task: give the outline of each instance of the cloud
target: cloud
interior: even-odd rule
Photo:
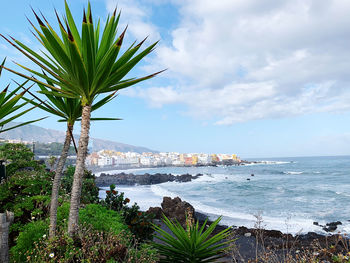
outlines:
[[[149,17],[151,16],[152,10],[146,7],[146,5],[142,5],[139,1],[135,0],[106,0],[106,4],[107,10],[110,14],[114,11],[117,6],[122,13],[122,17],[121,21],[124,28],[128,23],[128,28],[129,32],[133,35],[133,37],[139,40],[143,39],[147,36],[149,36],[149,41],[153,42],[159,40],[160,36],[157,27],[150,21]]]
[[[178,82],[178,86],[170,86],[154,87],[127,95],[142,97],[150,101],[150,105],[159,107],[169,104],[180,103],[185,105],[189,114],[197,118],[206,118],[214,120],[214,123],[227,125],[248,120],[285,117],[316,112],[349,111],[350,85],[350,26],[350,2],[346,0],[295,0],[277,1],[239,0],[235,1],[227,0],[216,1],[206,0],[186,0],[176,2],[181,17],[180,22],[171,34],[172,38],[169,45],[162,44],[156,51],[156,57],[153,62],[155,68],[170,68],[168,74],[172,84]],[[141,21],[145,21],[145,15],[138,15]]]

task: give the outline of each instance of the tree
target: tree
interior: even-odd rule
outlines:
[[[19,94],[15,94],[29,81],[27,81],[21,84],[14,90],[12,92],[8,92],[9,85],[4,89],[0,93],[0,133],[28,124],[44,119],[44,118],[37,119],[32,121],[28,121],[5,129],[3,129],[3,126],[16,119],[33,109],[34,107],[28,109],[18,113],[14,113],[18,110],[24,107],[28,103],[26,102],[19,104],[17,104],[27,91],[29,89],[26,89]],[[6,60],[5,58],[0,66],[0,78],[1,76],[2,70],[4,66]]]
[[[66,162],[71,142],[72,140],[77,151],[73,135],[73,130],[75,122],[81,120],[82,110],[82,104],[79,98],[65,98],[48,93],[48,89],[43,85],[39,83],[38,85],[45,94],[47,98],[47,101],[43,101],[34,94],[30,93],[39,102],[32,101],[28,101],[43,110],[49,113],[62,118],[58,121],[67,123],[67,127],[65,139],[61,154],[56,169],[52,189],[50,209],[50,223],[49,234],[50,238],[54,237],[55,235],[57,223],[57,214],[59,191],[63,169]],[[113,93],[107,96],[106,96],[93,105],[92,104],[91,110],[93,111],[97,109],[114,98],[115,94]],[[118,118],[91,118],[91,120],[121,120]],[[53,82],[46,82],[50,85],[54,86]],[[53,168],[53,165],[49,165]]]
[[[121,56],[119,54],[127,27],[117,38],[117,30],[120,14],[116,15],[116,10],[106,21],[104,28],[100,25],[100,20],[93,22],[90,2],[84,11],[81,32],[78,31],[77,27],[66,1],[65,2],[65,28],[56,12],[61,38],[44,17],[40,18],[33,10],[35,16],[39,24],[39,29],[30,22],[36,33],[37,38],[44,48],[44,56],[36,52],[26,45],[15,39],[10,40],[3,36],[7,41],[44,70],[48,74],[44,74],[19,64],[24,69],[46,81],[42,81],[35,78],[7,68],[8,70],[48,88],[48,91],[41,91],[41,93],[69,98],[80,98],[82,107],[81,130],[72,190],[69,216],[68,231],[70,235],[74,235],[78,226],[78,216],[83,174],[89,138],[91,112],[91,108],[98,96],[106,93],[110,94],[155,76],[162,71],[144,77],[124,79],[127,74],[147,55],[154,50],[157,42],[152,44],[137,54],[145,39],[138,44],[133,43]],[[45,82],[52,82],[55,86],[51,85]]]

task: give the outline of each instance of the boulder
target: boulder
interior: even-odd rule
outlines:
[[[161,208],[159,207],[151,207],[145,212],[147,213],[154,214],[156,219],[161,219],[163,214],[163,212]]]
[[[185,201],[183,201],[178,197],[173,198],[169,197],[163,197],[163,201],[161,205],[163,211],[166,216],[170,219],[179,221],[181,225],[185,226],[186,224],[186,212],[188,211],[192,214],[194,218],[195,214],[195,210],[192,205]]]
[[[343,224],[339,221],[335,221],[337,222],[331,222],[326,224],[326,226],[322,226],[324,227],[322,229],[327,232],[334,232],[337,228],[337,226]]]

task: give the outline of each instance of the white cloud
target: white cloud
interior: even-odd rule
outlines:
[[[350,84],[350,26],[350,0],[289,0],[283,1],[265,0],[222,0],[218,1],[206,0],[197,0],[176,2],[181,16],[181,22],[172,32],[172,41],[170,46],[162,45],[156,51],[157,57],[154,62],[157,68],[169,68],[169,76],[178,81],[179,87],[154,87],[128,95],[147,98],[152,106],[160,106],[172,103],[181,103],[187,105],[188,113],[196,117],[213,119],[217,124],[229,124],[247,120],[283,117],[321,111],[350,111]],[[144,21],[146,12],[142,14],[139,20]]]
[[[136,0],[106,0],[107,12],[112,13],[117,6],[119,11],[121,9],[121,24],[123,28],[127,23],[129,32],[133,35],[133,37],[139,40],[143,39],[147,36],[149,36],[149,41],[155,41],[159,40],[160,36],[158,32],[157,27],[151,22],[149,18],[151,15],[152,10],[141,4]]]

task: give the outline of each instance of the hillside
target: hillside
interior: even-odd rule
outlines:
[[[65,135],[65,132],[56,130],[43,128],[35,125],[27,125],[0,134],[0,139],[20,139],[24,141],[34,141],[44,143],[54,142],[58,142],[63,143]],[[90,138],[90,145],[92,145],[92,151],[98,151],[104,149],[126,152],[129,151],[141,153],[144,152],[158,152],[144,147],[136,146],[113,141],[99,139],[95,138]],[[78,142],[79,136],[75,134],[74,136],[77,143]]]

